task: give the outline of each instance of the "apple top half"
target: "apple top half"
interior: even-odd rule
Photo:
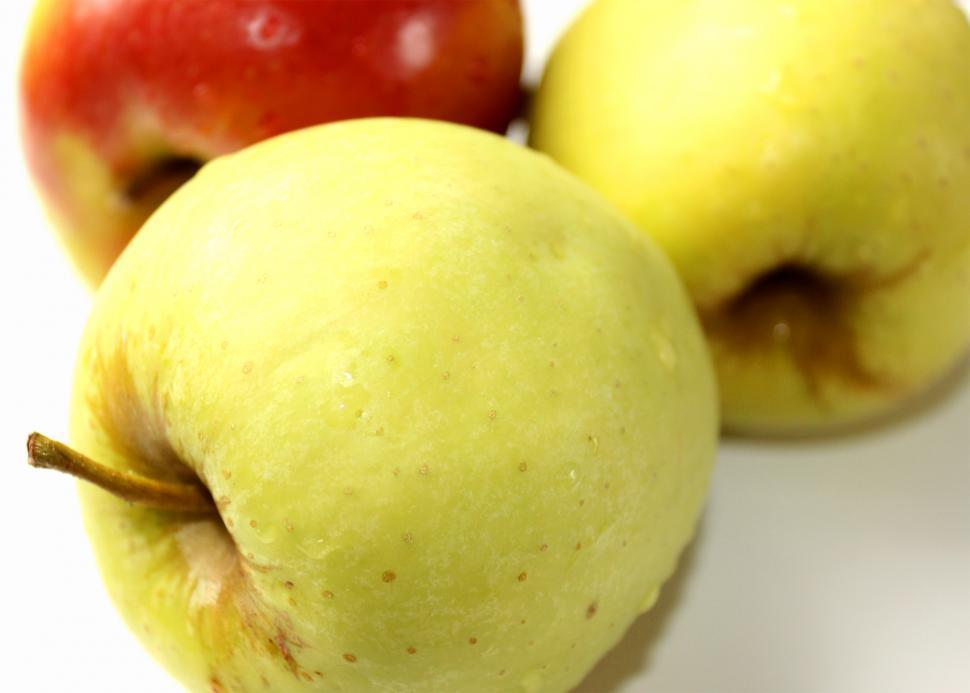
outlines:
[[[712,366],[700,326],[678,277],[662,253],[591,190],[541,155],[481,130],[430,121],[380,119],[343,122],[286,134],[211,163],[166,202],[127,248],[99,291],[79,352],[70,431],[77,450],[102,463],[167,481],[201,479],[215,505],[202,517],[133,506],[95,487],[83,488],[84,515],[108,589],[125,619],[154,655],[192,689],[285,691],[320,686],[355,691],[562,691],[577,683],[641,611],[649,609],[694,528],[708,483],[719,424]]]
[[[816,432],[856,424],[889,411],[942,377],[968,349],[970,328],[970,23],[950,0],[686,0],[675,3],[598,0],[565,35],[551,59],[537,97],[531,142],[602,192],[663,247],[674,262],[704,320],[717,365],[725,425],[732,430],[761,433]]]
[[[117,255],[160,202],[208,160],[279,133],[323,122],[376,115],[397,115],[445,119],[502,132],[518,108],[523,29],[517,0],[384,0],[380,2],[265,0],[260,2],[123,0],[41,0],[34,11],[21,68],[22,131],[28,162],[52,220],[82,275],[92,286],[99,283]]]

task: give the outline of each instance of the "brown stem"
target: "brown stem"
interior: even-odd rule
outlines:
[[[163,482],[143,476],[133,472],[116,470],[94,461],[69,447],[35,432],[30,435],[27,440],[28,462],[33,466],[61,471],[93,483],[105,490],[127,501],[161,509],[193,513],[214,513],[214,504],[206,490],[199,484],[179,482]]]

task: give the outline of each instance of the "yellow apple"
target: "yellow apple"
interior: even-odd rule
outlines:
[[[564,690],[575,684],[653,602],[693,530],[708,484],[718,426],[713,367],[689,298],[664,255],[598,196],[544,157],[481,130],[427,121],[377,119],[334,124],[287,134],[209,164],[160,208],[121,256],[101,288],[80,349],[72,408],[73,451],[36,436],[30,441],[35,463],[72,470],[123,496],[89,484],[81,488],[85,520],[110,594],[127,623],[157,659],[189,689],[225,691],[329,689],[349,691]]]
[[[942,376],[967,349],[970,333],[970,27],[961,11],[948,0],[688,0],[676,3],[599,0],[571,28],[553,53],[537,97],[531,142],[604,194],[667,250],[701,314],[717,367],[725,424],[730,429],[753,432],[819,431],[884,413]]]

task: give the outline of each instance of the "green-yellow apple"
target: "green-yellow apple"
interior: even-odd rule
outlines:
[[[970,328],[970,25],[950,0],[687,0],[675,3],[598,0],[567,33],[553,54],[537,97],[531,141],[604,194],[663,247],[675,263],[702,317],[717,365],[725,426],[738,431],[769,433],[830,430],[884,413],[943,375],[968,347]]]
[[[293,690],[318,687],[355,691],[564,690],[576,683],[654,600],[693,530],[706,490],[718,428],[713,366],[690,300],[666,257],[596,194],[546,158],[487,132],[432,121],[377,119],[338,123],[287,134],[211,163],[160,207],[122,255],[100,289],[79,353],[71,416],[72,451],[34,435],[30,444],[35,463],[73,470],[135,503],[88,484],[81,489],[85,519],[109,592],[129,625],[158,660],[191,690]]]
[[[503,132],[518,108],[523,26],[517,0],[383,0],[379,2],[348,2],[344,0],[203,0],[41,0],[36,6],[23,57],[21,83],[23,135],[28,162],[53,222],[83,277],[94,286],[154,208],[205,161],[281,132],[319,123],[364,116],[399,115],[442,118]]]

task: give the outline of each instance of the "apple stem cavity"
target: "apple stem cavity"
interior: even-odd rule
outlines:
[[[28,461],[31,466],[60,471],[92,483],[126,501],[159,509],[189,513],[211,513],[216,510],[211,496],[201,484],[182,482],[169,482],[152,479],[130,471],[120,471],[94,461],[66,445],[35,432],[30,435],[27,441]]]

